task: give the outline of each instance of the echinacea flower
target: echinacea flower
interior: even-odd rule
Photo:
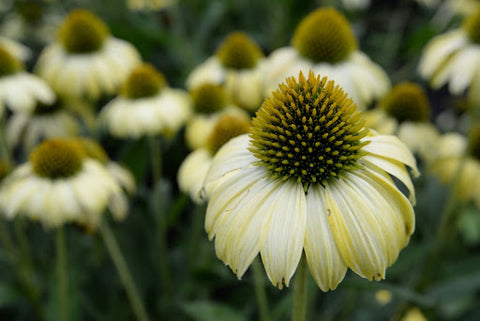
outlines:
[[[403,82],[394,86],[384,97],[379,103],[377,108],[365,112],[366,126],[373,129],[382,134],[395,134],[406,144],[413,153],[418,154],[424,161],[429,161],[433,154],[439,134],[438,130],[430,121],[430,104],[427,96],[422,87],[417,84],[410,82]]]
[[[15,168],[2,182],[0,186],[0,210],[8,218],[13,218],[18,215],[24,215],[34,220],[38,220],[47,227],[57,227],[68,222],[74,222],[85,227],[90,231],[95,230],[100,223],[101,218],[111,199],[120,193],[120,187],[102,164],[91,158],[87,158],[82,150],[75,144],[68,140],[60,139],[51,139],[44,142],[30,153],[29,161]],[[122,214],[127,209],[115,206],[110,209],[121,211],[115,216],[122,216]]]
[[[250,125],[250,116],[244,112],[242,113],[234,109],[228,109],[215,118],[215,122],[211,131],[206,140],[204,145],[196,149],[188,155],[181,164],[178,171],[177,178],[180,190],[189,194],[192,200],[196,203],[201,203],[204,201],[201,197],[200,193],[207,173],[212,161],[213,157],[220,148],[231,139],[243,134],[248,133]]]
[[[121,138],[137,138],[145,136],[162,134],[168,136],[173,136],[185,123],[190,116],[191,112],[191,103],[190,98],[187,92],[181,89],[169,88],[164,76],[152,65],[145,63],[139,65],[131,71],[128,77],[121,87],[119,95],[103,107],[100,116],[101,120],[109,132],[114,136]]]
[[[234,104],[250,112],[256,111],[262,103],[263,97],[262,65],[264,60],[263,53],[256,43],[244,32],[233,32],[226,37],[217,50],[215,54],[193,70],[186,81],[187,88],[192,91],[201,84],[208,83],[223,85],[227,94]]]
[[[265,63],[264,77],[265,85],[265,96],[269,95],[287,77],[297,75],[300,70],[306,73],[310,70],[317,74],[321,74],[336,82],[351,97],[358,107],[364,109],[376,100],[382,97],[390,89],[390,81],[384,70],[378,65],[371,61],[367,55],[359,50],[357,40],[347,19],[339,12],[332,8],[320,8],[307,15],[298,25],[294,33],[291,46],[280,48],[272,52]]]
[[[0,117],[3,113],[6,106],[13,111],[29,112],[33,110],[37,103],[52,103],[55,99],[55,94],[44,80],[31,73],[25,72],[23,63],[6,49],[0,46]]]
[[[436,152],[429,170],[444,184],[451,184],[456,181],[458,185],[456,189],[456,198],[463,202],[473,201],[478,208],[480,205],[480,129],[473,130],[472,139],[469,147],[466,137],[459,133],[451,132],[444,134],[440,137],[436,146]]]
[[[72,111],[67,108],[69,103],[60,99],[55,99],[52,103],[46,104],[38,102],[32,112],[14,112],[8,120],[6,128],[6,136],[9,147],[14,148],[21,145],[27,155],[37,144],[43,140],[58,137],[73,137],[78,135],[80,131],[79,123]]]
[[[362,116],[351,99],[333,82],[310,73],[307,79],[300,73],[298,80],[291,76],[262,105],[253,119],[249,135],[242,135],[232,139],[216,153],[204,183],[204,192],[208,202],[205,225],[210,240],[215,238],[216,255],[241,278],[259,252],[271,283],[280,288],[288,285],[304,252],[312,276],[322,290],[335,289],[349,268],[359,275],[370,280],[384,279],[386,268],[393,264],[413,233],[415,221],[412,205],[415,201],[414,190],[406,165],[417,175],[415,159],[405,145],[394,136],[380,135],[364,127]],[[392,177],[396,177],[408,189],[408,199],[397,187]]]
[[[114,94],[118,87],[124,80],[133,67],[141,62],[140,55],[133,45],[123,40],[111,36],[108,28],[103,21],[89,11],[82,9],[75,9],[69,13],[60,26],[58,32],[58,41],[47,46],[41,53],[36,63],[35,72],[47,81],[57,94],[73,98],[86,98],[92,100],[96,100],[103,94],[109,95]]]
[[[194,113],[188,121],[186,125],[185,134],[185,139],[188,147],[192,150],[205,147],[210,136],[220,116],[224,114],[235,114],[239,117],[250,117],[244,110],[232,104],[223,86],[218,84],[205,82],[190,90],[190,94],[192,101]]]
[[[429,80],[432,88],[437,89],[447,84],[450,92],[455,95],[461,95],[467,92],[467,98],[472,103],[476,103],[480,102],[480,70],[478,67],[480,60],[480,6],[476,11],[464,19],[462,27],[437,36],[428,42],[422,54],[418,67],[420,75],[424,78]]]

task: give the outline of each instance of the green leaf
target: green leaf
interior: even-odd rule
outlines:
[[[182,308],[185,313],[193,320],[198,321],[245,321],[248,319],[241,312],[234,309],[226,305],[206,301],[204,302],[192,302],[184,304]]]
[[[0,307],[5,307],[19,300],[20,300],[21,297],[17,289],[13,286],[9,284],[5,283],[0,283]]]

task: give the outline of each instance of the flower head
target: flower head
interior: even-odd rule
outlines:
[[[75,9],[69,13],[59,28],[58,33],[58,37],[60,42],[69,53],[75,53],[79,54],[84,53],[94,52],[102,48],[105,40],[109,35],[109,31],[105,23],[89,11],[82,9]]]
[[[146,135],[155,135],[162,134],[166,136],[173,136],[187,120],[190,116],[191,112],[191,101],[188,93],[183,90],[170,88],[167,83],[163,75],[154,66],[144,63],[137,66],[131,71],[121,88],[118,96],[108,103],[102,110],[100,117],[104,124],[112,135],[122,138],[130,137],[137,138]]]
[[[217,49],[216,53],[194,69],[187,79],[186,83],[188,90],[194,90],[198,87],[206,83],[223,86],[228,99],[238,106],[250,112],[256,111],[262,102],[263,82],[262,84],[264,56],[263,52],[253,39],[243,32],[233,32],[226,37]]]
[[[214,119],[211,130],[205,140],[204,144],[196,149],[187,156],[180,166],[177,177],[178,184],[182,191],[190,194],[192,200],[197,203],[202,203],[201,194],[202,185],[213,157],[223,145],[233,138],[249,132],[250,126],[250,116],[240,110],[229,109],[224,112]]]
[[[263,70],[264,88],[264,97],[268,96],[275,91],[276,87],[288,77],[295,76],[300,71],[306,74],[311,70],[316,73],[325,76],[334,81],[350,96],[359,108],[365,108],[385,94],[390,87],[390,80],[382,68],[370,60],[368,56],[359,50],[357,40],[347,19],[343,14],[332,8],[318,8],[301,20],[294,32],[291,42],[291,46],[276,49],[270,55],[265,62]]]
[[[476,10],[464,19],[462,27],[450,31],[435,37],[426,44],[420,60],[418,69],[421,76],[429,81],[432,88],[437,89],[448,84],[449,92],[455,95],[461,95],[466,94],[469,102],[473,104],[480,102],[480,85],[478,68],[471,67],[477,65],[480,60],[480,32],[477,30],[480,25],[480,5]]]
[[[258,164],[265,167],[270,173],[272,179],[279,178],[286,180],[291,178],[303,184],[307,190],[310,184],[317,182],[326,185],[331,178],[341,176],[344,171],[354,169],[357,165],[358,159],[362,156],[361,149],[367,142],[361,140],[367,135],[367,130],[363,128],[363,122],[356,107],[343,91],[332,82],[327,82],[326,78],[321,79],[310,74],[308,81],[301,75],[299,81],[294,78],[287,79],[285,84],[281,84],[279,91],[274,92],[273,97],[267,98],[253,120],[251,139],[251,151],[258,160]]]
[[[259,59],[263,57],[263,53],[255,42],[250,39],[244,32],[234,32],[229,34],[217,50],[216,54],[225,68],[240,69],[250,69],[256,66]]]
[[[140,54],[130,43],[112,36],[104,22],[94,14],[84,9],[74,9],[66,16],[59,28],[57,41],[45,47],[40,54],[35,66],[36,73],[46,80],[59,96],[78,99],[96,100],[102,95],[110,95],[114,94],[133,68],[140,63]]]
[[[42,103],[50,103],[55,100],[55,95],[45,81],[38,77],[25,71],[22,61],[19,59],[0,43],[0,117],[6,105],[13,111],[31,112],[35,106],[37,102]]]
[[[292,39],[292,44],[298,51],[303,56],[316,63],[321,62],[336,63],[345,60],[353,52],[357,49],[358,45],[348,20],[340,13],[332,8],[326,8],[317,10],[309,14],[300,22],[296,29]]]
[[[334,289],[343,278],[348,267],[364,278],[378,280],[385,277],[385,271],[397,258],[400,250],[406,246],[414,229],[414,215],[412,205],[415,199],[413,187],[406,166],[417,173],[415,160],[407,148],[395,136],[384,136],[364,129],[362,117],[352,102],[340,88],[312,73],[306,79],[301,72],[297,80],[290,78],[261,107],[253,121],[250,134],[233,138],[216,153],[205,181],[203,191],[209,202],[205,224],[210,239],[215,238],[216,253],[240,278],[256,256],[260,253],[268,276],[272,283],[280,288],[288,284],[304,251],[313,277],[322,290]],[[408,188],[408,198],[399,189],[392,177],[393,175]]]
[[[46,227],[56,227],[68,222],[74,222],[84,226],[90,231],[94,231],[98,226],[105,208],[117,197],[121,191],[119,186],[103,165],[97,161],[85,156],[85,152],[71,140],[63,139],[53,139],[45,141],[31,152],[28,162],[16,167],[4,180],[0,188],[0,209],[9,219],[19,214],[25,215],[35,220],[40,220]],[[116,204],[110,207],[114,215],[122,215],[126,210],[125,204]]]
[[[417,84],[410,82],[403,82],[394,86],[379,103],[377,107],[371,110],[365,112],[366,126],[375,130],[383,134],[395,134],[408,146],[410,150],[420,156],[423,161],[430,162],[434,154],[439,133],[437,129],[430,121],[430,105],[428,97],[422,87]]]
[[[430,117],[430,107],[428,98],[423,89],[417,84],[409,82],[404,82],[393,87],[382,100],[378,106],[383,109],[391,116],[395,118],[400,123],[405,121],[422,122],[428,121]]]

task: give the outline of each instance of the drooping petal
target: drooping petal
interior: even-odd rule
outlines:
[[[262,260],[267,274],[271,282],[277,287],[282,288],[284,283],[287,287],[290,280],[294,273],[302,255],[305,237],[306,221],[307,214],[305,193],[302,184],[292,181],[285,181],[272,192],[271,197],[276,200],[269,209],[271,212],[269,219],[265,224],[263,231],[265,239],[264,243],[261,248]]]
[[[390,185],[382,182],[382,176],[375,177],[367,175],[364,171],[360,170],[349,174],[341,181],[333,182],[327,186],[327,206],[332,209],[329,221],[335,241],[343,259],[352,270],[361,276],[371,280],[379,280],[385,278],[385,270],[397,259],[399,252],[408,242],[408,238],[411,233],[412,225],[406,226],[402,211],[406,210],[414,215],[411,205],[401,193]]]
[[[241,199],[236,207],[230,211],[225,213],[222,224],[215,225],[216,234],[215,239],[215,243],[217,256],[230,266],[237,275],[240,279],[246,270],[258,253],[264,237],[262,233],[266,221],[272,214],[272,210],[277,199],[271,196],[273,191],[283,182],[275,181],[263,178],[256,178],[253,174],[251,176],[254,180],[252,185],[241,194],[236,196]],[[240,171],[237,175],[241,177],[245,171]],[[233,176],[230,181],[237,181]],[[248,169],[246,171],[250,171],[254,169]]]
[[[329,213],[326,207],[325,193],[324,189],[318,186],[311,186],[306,197],[307,201],[307,220],[304,249],[310,271],[314,279],[321,290],[326,291],[335,289],[345,276],[347,268],[341,257],[334,240],[328,224],[328,218]]]
[[[398,137],[391,135],[374,135],[365,137],[365,140],[371,141],[361,149],[373,155],[380,156],[386,158],[392,159],[399,162],[404,164],[411,168],[412,173],[415,177],[419,175],[419,172],[416,165],[416,161],[414,157],[406,145],[398,139]]]

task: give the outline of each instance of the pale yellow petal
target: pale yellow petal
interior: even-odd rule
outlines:
[[[334,240],[328,224],[328,215],[330,214],[327,210],[326,205],[325,192],[323,188],[319,186],[311,186],[306,197],[307,201],[307,221],[304,248],[309,268],[312,276],[321,290],[326,291],[335,289],[345,276],[347,268],[341,257]]]
[[[281,185],[272,192],[271,197],[276,200],[269,209],[271,213],[269,219],[264,225],[265,240],[261,248],[261,255],[267,275],[272,283],[277,287],[282,288],[284,284],[288,286],[302,255],[305,237],[307,211],[305,193],[302,184],[294,181],[284,181]]]

